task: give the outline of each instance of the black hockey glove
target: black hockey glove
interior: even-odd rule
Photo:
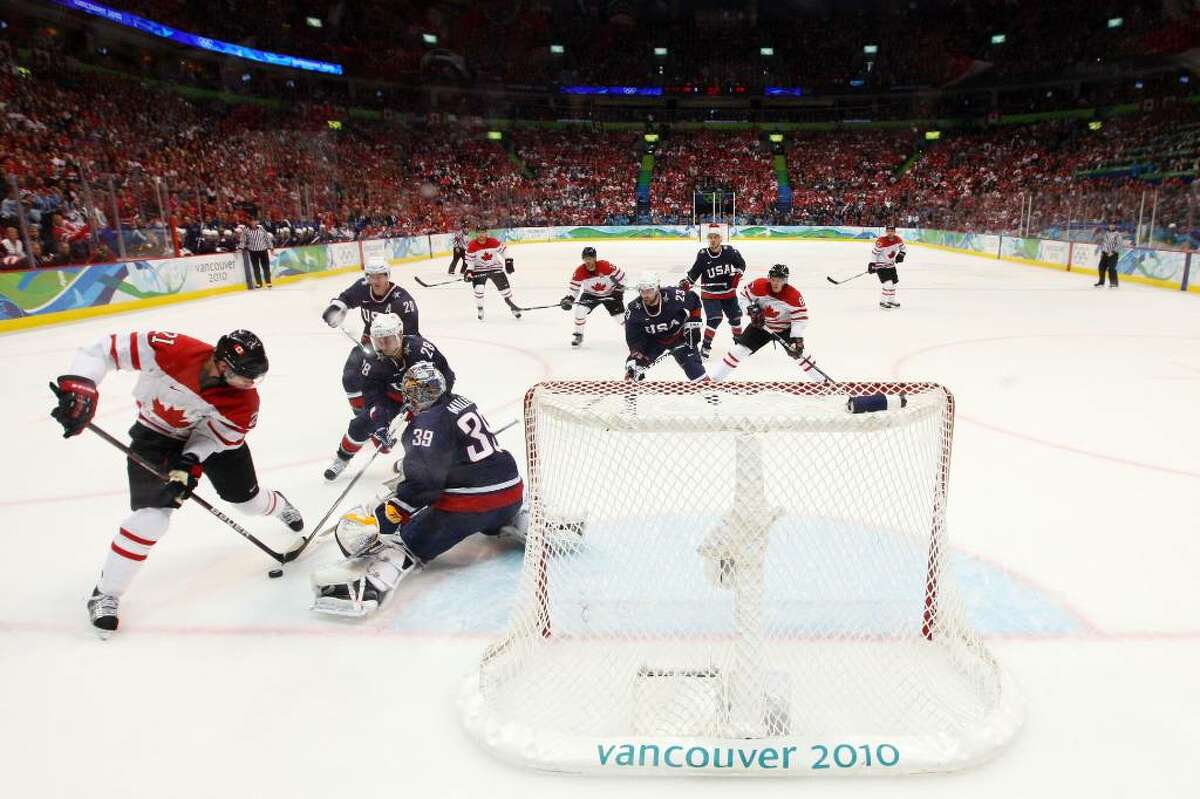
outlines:
[[[466,269],[463,273],[463,281],[469,283],[473,281],[474,277],[474,271],[470,269]]]
[[[878,264],[874,263],[869,263],[867,269],[867,273],[875,274],[880,268]]]
[[[804,345],[804,341],[803,337],[793,337],[787,340],[789,347],[788,352],[789,356],[795,359],[800,359],[803,357]]]
[[[750,325],[754,327],[763,327],[764,323],[764,316],[762,307],[757,303],[751,303],[747,308],[747,314],[749,317]]]
[[[343,321],[346,315],[346,310],[335,304],[330,304],[323,313],[322,317],[326,324],[332,328],[338,327]]]
[[[905,260],[906,254],[903,250],[897,253],[897,254],[895,259],[896,263],[901,263]]]
[[[63,437],[67,438],[77,435],[82,432],[94,417],[98,404],[98,390],[94,381],[89,378],[75,375],[64,375],[57,378],[57,384],[51,382],[50,387],[58,399],[58,405],[51,412],[51,416],[63,426],[64,432]]]
[[[679,281],[678,287],[685,292],[690,291],[693,285],[692,281],[685,277]]]
[[[202,474],[202,467],[198,459],[194,454],[185,452],[180,454],[170,466],[168,472],[168,481],[162,489],[161,497],[163,504],[175,507],[181,507],[184,501],[191,496]]]
[[[570,295],[565,295],[560,301],[559,305],[563,310],[567,311],[571,310],[574,304],[574,298]]]
[[[512,258],[506,258],[504,266],[505,272],[508,274],[513,274],[515,270],[514,262]]]
[[[699,347],[702,335],[702,325],[697,321],[695,322],[690,322],[684,325],[683,336],[685,342],[689,348],[695,350]]]
[[[390,453],[397,442],[395,436],[391,435],[390,426],[384,425],[375,430],[371,435],[371,439],[380,453],[385,454]]]

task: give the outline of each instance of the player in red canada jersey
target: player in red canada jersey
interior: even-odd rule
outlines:
[[[785,349],[788,355],[797,361],[806,380],[817,382],[824,380],[810,359],[804,357],[804,345],[803,332],[808,323],[808,312],[802,296],[796,288],[788,284],[789,271],[787,265],[777,264],[771,267],[766,278],[759,278],[743,286],[738,296],[744,314],[750,319],[750,323],[734,346],[710,372],[712,380],[721,380],[728,376],[741,362],[769,342],[780,341],[788,345]]]
[[[238,330],[221,337],[216,347],[184,335],[163,331],[135,332],[109,335],[78,352],[68,373],[57,378],[58,404],[51,414],[64,427],[64,438],[80,434],[92,420],[99,400],[98,385],[111,370],[134,370],[140,373],[133,392],[138,409],[137,419],[130,431],[132,451],[170,476],[165,483],[131,460],[127,462],[131,510],[113,538],[99,579],[87,604],[93,625],[105,638],[118,627],[118,604],[156,542],[166,533],[172,513],[188,498],[204,473],[220,497],[244,513],[275,516],[296,533],[304,529],[301,514],[280,492],[260,488],[245,436],[257,423],[259,399],[255,384],[267,372],[268,363],[261,340],[248,330]]]
[[[876,274],[881,284],[880,307],[888,310],[900,307],[900,303],[896,301],[896,288],[898,277],[896,265],[904,261],[906,254],[905,242],[897,235],[895,226],[890,224],[886,226],[884,235],[876,239],[867,272]]]
[[[478,319],[484,320],[484,289],[488,280],[492,281],[515,318],[521,318],[521,310],[512,299],[512,293],[507,275],[515,271],[512,258],[508,257],[506,245],[497,239],[488,235],[487,229],[481,226],[476,230],[476,235],[466,247],[466,266],[463,276],[465,281],[472,284]]]
[[[582,342],[584,329],[588,315],[597,307],[603,305],[622,326],[625,307],[623,302],[624,272],[606,260],[597,260],[596,248],[587,245],[582,252],[583,263],[574,270],[569,286],[569,293],[560,300],[560,307],[568,311],[574,308],[574,331],[571,344],[578,347]]]

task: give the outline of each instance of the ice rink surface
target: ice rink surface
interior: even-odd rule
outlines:
[[[520,771],[492,759],[462,732],[454,702],[459,685],[504,623],[520,566],[520,551],[491,540],[470,540],[402,585],[389,607],[362,623],[336,623],[311,614],[308,572],[335,557],[328,542],[271,581],[270,560],[194,505],[182,510],[123,601],[120,632],[106,643],[91,633],[84,606],[114,531],[128,510],[123,458],[93,434],[65,441],[52,420],[47,382],[66,370],[75,348],[111,332],[166,328],[214,341],[231,328],[248,327],[263,337],[271,362],[258,427],[249,438],[262,483],[285,491],[313,524],[343,487],[320,476],[350,418],[338,379],[350,344],[319,319],[326,302],[354,278],[344,275],[4,336],[6,443],[0,507],[6,559],[0,586],[0,795],[55,797],[605,796],[750,795],[977,797],[1194,797],[1200,795],[1200,525],[1200,299],[1137,285],[1093,290],[1092,278],[913,246],[901,272],[899,312],[878,309],[878,284],[871,275],[837,288],[824,279],[863,270],[871,245],[845,242],[736,242],[756,277],[774,262],[787,263],[811,310],[807,349],[836,379],[933,380],[948,386],[958,399],[949,509],[950,535],[974,622],[1027,696],[1027,721],[1012,746],[984,767],[952,775],[897,779],[758,780],[575,778]],[[581,349],[570,348],[571,315],[552,308],[513,319],[489,286],[487,320],[478,322],[466,287],[420,288],[411,278],[444,279],[447,258],[396,267],[393,277],[418,298],[423,333],[443,350],[459,377],[456,391],[477,401],[495,428],[519,416],[525,389],[547,377],[618,378],[626,352],[618,326],[596,310]],[[522,306],[555,302],[563,295],[581,243],[516,245],[515,298]],[[599,253],[632,275],[651,269],[674,282],[695,257],[695,242],[597,242]],[[121,373],[103,383],[97,424],[123,437],[133,420],[132,375]],[[765,348],[736,372],[737,379],[790,379],[797,369],[782,353]],[[380,456],[350,498],[367,499],[390,472],[390,461]],[[291,540],[273,519],[248,519],[245,525],[276,546]],[[522,460],[520,426],[500,438]],[[667,360],[650,379],[677,379],[680,371]],[[715,354],[730,344],[723,326]]]

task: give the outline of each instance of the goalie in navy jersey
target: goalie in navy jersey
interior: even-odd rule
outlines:
[[[342,382],[347,399],[355,413],[365,406],[363,397],[364,357],[370,353],[363,350],[370,347],[370,335],[372,320],[380,314],[397,314],[401,319],[406,333],[415,335],[419,333],[419,322],[417,304],[411,294],[390,280],[390,268],[384,258],[370,257],[364,267],[365,277],[357,281],[332,300],[321,316],[331,328],[338,328],[346,317],[348,309],[359,308],[363,324],[360,347],[352,348],[343,367]]]
[[[636,284],[639,296],[628,305],[625,318],[626,339],[629,349],[624,379],[637,381],[644,380],[646,370],[662,355],[669,352],[691,381],[707,380],[707,376],[698,351],[701,334],[700,300],[694,293],[675,287],[661,287],[657,276],[645,273]]]
[[[333,615],[361,617],[379,608],[401,580],[473,534],[508,535],[523,542],[528,515],[522,510],[523,484],[513,456],[502,448],[474,402],[450,392],[445,378],[433,364],[425,362],[410,367],[401,380],[406,409],[412,416],[401,437],[404,449],[403,469],[390,494],[382,502],[345,515],[337,524],[336,539],[347,561],[313,573],[314,611]]]
[[[735,341],[742,335],[742,313],[737,297],[737,288],[746,268],[745,260],[736,249],[728,245],[722,245],[720,229],[718,225],[710,225],[708,233],[708,247],[700,250],[693,265],[678,285],[686,292],[698,282],[706,323],[700,357],[707,359],[710,355],[713,341],[723,317],[728,318]]]
[[[390,451],[392,442],[387,432],[393,420],[404,409],[404,399],[400,384],[403,375],[413,364],[430,361],[443,374],[449,389],[453,388],[455,376],[446,359],[433,343],[418,335],[408,335],[400,318],[395,314],[384,314],[375,317],[370,326],[370,338],[375,354],[364,357],[362,364],[362,398],[365,404],[350,422],[333,459],[324,471],[326,481],[333,481],[344,471],[353,457],[370,439],[384,452]]]

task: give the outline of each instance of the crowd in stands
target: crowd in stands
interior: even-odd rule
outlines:
[[[694,192],[718,192],[718,216],[734,213],[733,202],[726,202],[725,195],[731,192],[736,201],[736,212],[739,217],[758,222],[774,217],[777,195],[777,184],[772,169],[772,156],[756,132],[730,132],[703,131],[673,136],[657,150],[651,188],[652,222],[685,223],[692,221],[694,212],[702,219],[711,217],[711,207],[702,199],[694,201]]]
[[[636,187],[642,155],[641,132],[511,127],[500,142],[487,139],[483,129],[451,121],[435,125],[353,119],[348,109],[316,104],[272,105],[191,100],[164,88],[67,69],[31,73],[10,63],[0,70],[0,162],[6,181],[0,211],[3,266],[54,266],[236,247],[238,226],[261,218],[282,245],[453,230],[464,221],[500,226],[692,221],[694,192],[718,189],[735,194],[740,223],[877,224],[881,221],[981,230],[1046,230],[1072,221],[1155,216],[1160,227],[1193,228],[1191,181],[1200,158],[1200,116],[1190,103],[1104,121],[1098,131],[1079,119],[948,131],[941,141],[927,143],[913,129],[788,133],[786,160],[793,203],[781,209],[771,147],[758,132],[665,130],[654,160],[649,208],[636,206]],[[329,127],[331,118],[346,121],[341,130]]]

